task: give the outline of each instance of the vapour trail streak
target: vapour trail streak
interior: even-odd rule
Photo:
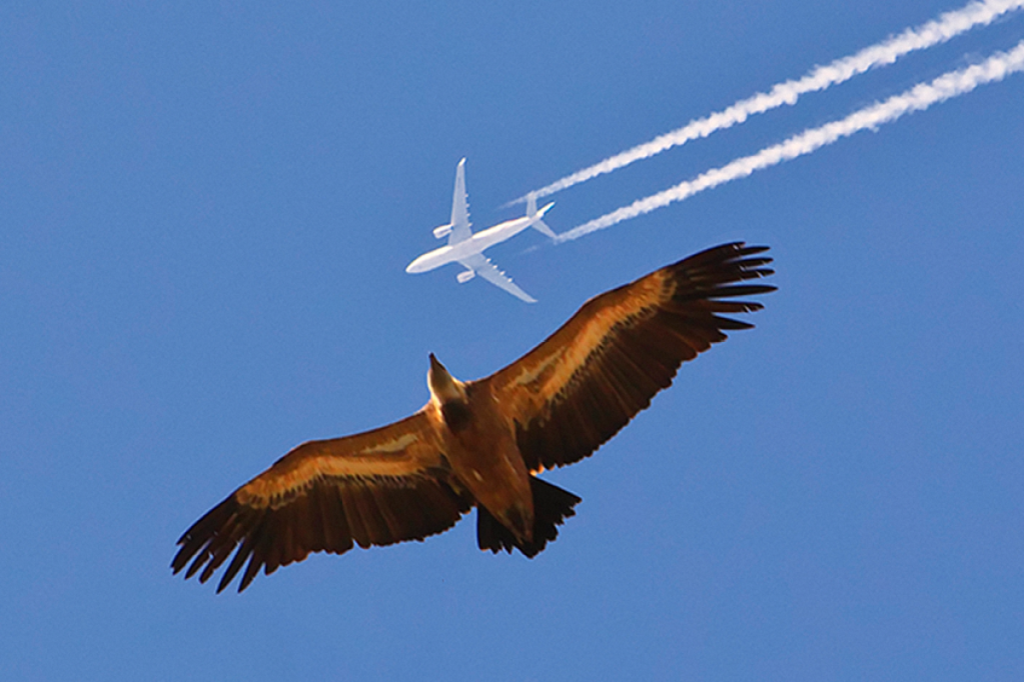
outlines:
[[[932,105],[969,92],[980,85],[1000,81],[1010,74],[1024,70],[1024,40],[1008,52],[998,52],[980,64],[944,74],[928,83],[922,83],[896,96],[856,111],[845,118],[808,130],[750,156],[738,159],[722,167],[708,171],[695,178],[578,226],[560,235],[556,241],[568,241],[682,200],[702,191],[749,175],[756,171],[805,155],[857,132],[894,121],[905,114],[926,109]]]
[[[930,48],[978,26],[988,25],[1004,14],[1024,7],[1024,0],[984,0],[970,3],[961,9],[944,13],[936,19],[824,66],[817,67],[802,78],[775,84],[768,93],[759,93],[703,118],[693,120],[685,126],[613,156],[530,193],[541,198],[672,148],[743,122],[750,116],[768,111],[786,104],[794,105],[802,94],[823,90],[846,81],[873,68],[890,64],[910,52]],[[525,201],[527,194],[507,205]]]

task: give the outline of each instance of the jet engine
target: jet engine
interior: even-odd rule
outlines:
[[[470,269],[462,272],[457,275],[457,280],[459,284],[465,283],[469,281],[474,278],[476,274],[474,270]]]
[[[433,233],[436,239],[440,239],[450,234],[452,230],[452,224],[446,224],[438,227],[434,228]]]

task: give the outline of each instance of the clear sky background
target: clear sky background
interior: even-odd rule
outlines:
[[[12,680],[442,679],[447,680],[1010,680],[1024,677],[1024,360],[1024,232],[1024,74],[606,230],[554,247],[531,231],[487,253],[539,302],[530,306],[483,282],[455,283],[456,266],[413,277],[403,270],[414,257],[438,245],[429,230],[448,220],[455,165],[465,155],[471,215],[477,230],[520,213],[501,204],[617,152],[962,5],[941,0],[440,3],[61,3],[9,0],[0,11],[0,677]],[[683,367],[674,386],[591,459],[544,476],[584,498],[556,541],[534,560],[478,551],[473,517],[429,541],[312,558],[257,580],[242,596],[171,576],[168,566],[181,531],[226,495],[301,441],[358,432],[402,418],[426,402],[427,353],[433,351],[463,380],[490,374],[538,344],[588,298],[703,248],[732,239],[771,245],[778,274],[755,325]],[[1024,20],[1019,14],[736,127],[558,194],[547,222],[558,232],[1018,43]]]

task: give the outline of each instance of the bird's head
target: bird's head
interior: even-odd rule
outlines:
[[[464,383],[451,376],[443,364],[439,362],[432,352],[429,357],[430,363],[427,379],[432,401],[439,406],[452,402],[466,402],[467,398]]]

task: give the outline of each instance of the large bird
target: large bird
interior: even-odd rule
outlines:
[[[318,551],[340,554],[352,548],[416,540],[447,530],[475,505],[479,548],[493,552],[517,550],[531,558],[544,549],[581,498],[536,477],[542,470],[574,463],[591,454],[647,406],[658,391],[669,386],[680,364],[726,338],[724,330],[746,329],[753,325],[717,315],[757,311],[761,304],[733,299],[773,291],[775,286],[741,283],[770,275],[770,258],[758,256],[768,248],[732,243],[711,248],[588,301],[568,322],[527,355],[487,378],[460,382],[431,354],[428,374],[429,402],[411,417],[358,435],[301,444],[204,515],[183,534],[171,568],[206,581],[232,556],[218,586],[218,593],[245,567],[238,589],[244,591],[262,567],[266,574]]]

